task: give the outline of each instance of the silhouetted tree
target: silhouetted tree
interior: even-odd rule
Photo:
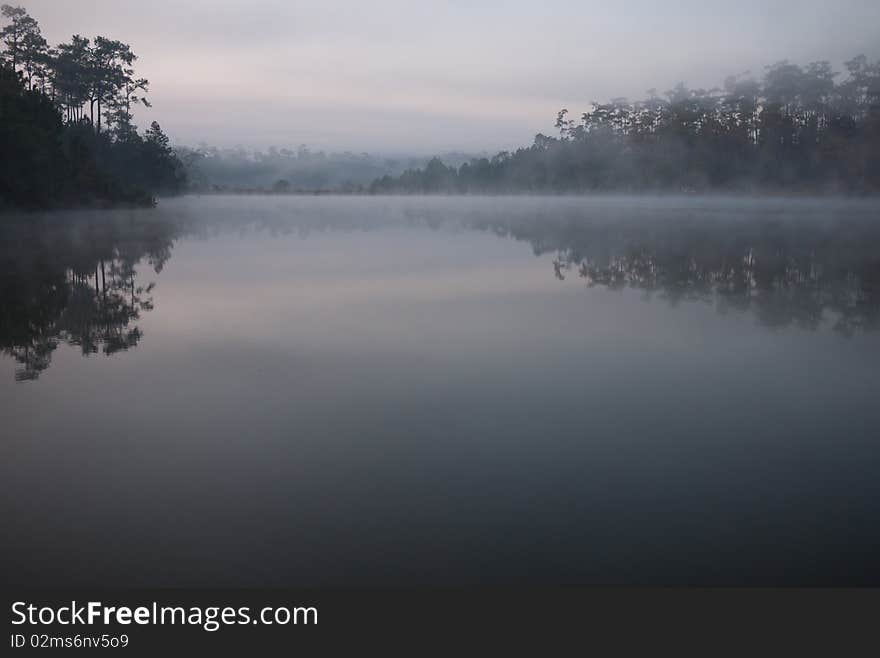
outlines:
[[[149,82],[135,76],[133,64],[137,59],[128,44],[99,36],[92,41],[79,35],[51,50],[41,35],[38,23],[22,8],[2,5],[2,16],[9,22],[0,33],[5,48],[0,69],[0,132],[4,137],[4,148],[0,154],[4,177],[0,182],[0,207],[40,207],[102,203],[152,204],[154,193],[174,193],[184,189],[185,169],[170,147],[167,138],[155,122],[141,139],[132,121],[132,107],[137,103],[150,106],[145,96]]]

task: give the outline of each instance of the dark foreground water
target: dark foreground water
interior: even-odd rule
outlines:
[[[864,202],[744,201],[686,199],[430,199],[205,197],[165,201],[157,210],[58,214],[4,220],[0,231],[0,499],[3,580],[9,584],[186,585],[315,585],[499,583],[575,583],[880,584],[880,207]]]

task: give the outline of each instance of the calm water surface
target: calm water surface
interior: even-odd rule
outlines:
[[[485,583],[643,583],[880,584],[880,206],[866,202],[750,201],[690,199],[214,197],[167,200],[153,211],[81,212],[12,218],[0,227],[0,502],[4,580],[10,584],[175,585],[335,585]]]

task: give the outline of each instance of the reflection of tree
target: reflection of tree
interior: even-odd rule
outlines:
[[[880,329],[880,223],[876,218],[876,205],[809,203],[643,199],[514,199],[423,200],[363,203],[352,198],[338,204],[299,203],[279,212],[278,206],[238,205],[222,199],[161,214],[133,212],[68,215],[56,218],[36,216],[0,222],[0,350],[18,361],[17,379],[34,379],[50,365],[53,352],[61,342],[77,346],[84,355],[116,353],[135,347],[143,336],[137,320],[152,307],[152,284],[139,282],[138,267],[161,271],[181,233],[208,238],[222,232],[262,231],[270,234],[307,236],[320,231],[362,231],[391,226],[416,226],[439,230],[466,227],[529,243],[536,255],[553,255],[554,276],[612,289],[632,288],[675,305],[689,301],[713,303],[720,312],[752,312],[763,326],[817,328],[828,323],[844,335]]]
[[[589,285],[614,289],[633,288],[675,304],[688,301],[713,302],[721,313],[735,310],[753,312],[763,326],[816,328],[829,320],[841,334],[880,329],[880,230],[875,203],[808,201],[645,197],[621,198],[609,197],[579,198],[516,197],[510,198],[398,200],[394,203],[355,203],[294,206],[281,215],[275,207],[211,206],[211,228],[263,230],[274,234],[364,230],[397,225],[424,226],[434,230],[470,228],[529,243],[536,255],[551,254],[556,278],[579,277]]]
[[[763,325],[773,328],[792,326],[815,329],[828,320],[842,334],[880,329],[880,224],[871,215],[842,218],[747,215],[721,220],[713,216],[662,214],[640,216],[636,214],[596,220],[584,217],[506,217],[503,224],[481,217],[471,225],[530,242],[536,254],[555,253],[553,267],[556,278],[563,279],[572,273],[590,285],[615,289],[632,288],[667,300],[672,304],[690,300],[715,303],[721,313],[732,309],[752,311]]]
[[[135,347],[143,335],[137,324],[141,312],[152,309],[152,284],[145,286],[137,283],[137,266],[144,260],[158,273],[168,258],[176,233],[172,224],[142,219],[135,214],[124,219],[111,214],[65,220],[64,224],[36,219],[21,224],[11,223],[0,228],[0,267],[3,273],[0,300],[3,311],[0,322],[0,350],[12,356],[20,366],[16,373],[17,380],[35,379],[50,365],[53,352],[61,341],[79,347],[84,356],[100,352],[108,355]]]

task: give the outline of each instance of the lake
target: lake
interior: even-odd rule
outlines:
[[[880,584],[880,206],[876,202],[689,198],[531,198],[207,196],[165,200],[154,210],[85,211],[9,217],[0,222],[0,505],[4,527],[1,551],[6,584],[166,586],[289,586],[470,584]]]

